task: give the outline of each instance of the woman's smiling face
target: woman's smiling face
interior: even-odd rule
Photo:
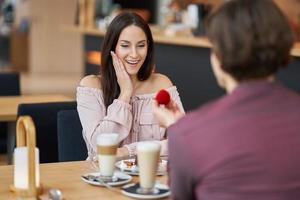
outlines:
[[[123,63],[128,74],[131,76],[137,75],[138,72],[141,67],[146,59],[148,46],[147,39],[146,35],[142,29],[134,25],[131,25],[125,28],[124,28],[119,37],[116,47],[115,52],[119,58],[120,58]]]

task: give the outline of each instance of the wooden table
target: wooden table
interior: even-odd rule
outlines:
[[[60,189],[63,195],[64,199],[69,200],[69,199],[80,200],[99,199],[122,200],[133,199],[118,192],[112,191],[104,187],[90,185],[86,183],[81,180],[80,176],[88,172],[94,171],[91,167],[88,161],[79,161],[75,162],[67,162],[44,164],[40,164],[41,182],[45,190],[42,196],[43,200],[47,195],[49,188],[55,188]],[[13,184],[13,166],[0,166],[0,199],[10,200],[11,199],[16,199],[16,195],[9,190],[9,185]],[[161,176],[157,178],[161,183],[167,183],[167,176]],[[137,182],[139,177],[135,176],[133,178],[133,182]],[[121,187],[115,187],[118,189],[122,188]],[[163,199],[169,199],[168,197]]]
[[[17,109],[19,104],[22,103],[37,103],[52,102],[73,101],[74,101],[74,99],[70,97],[63,95],[53,94],[49,94],[51,95],[30,95],[10,96],[1,96],[0,99],[0,121],[7,121],[5,122],[11,121],[15,121],[17,116]]]

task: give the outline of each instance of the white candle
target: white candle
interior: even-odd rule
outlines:
[[[28,148],[26,147],[19,147],[14,149],[14,184],[15,188],[22,189],[28,189],[29,182],[28,173]],[[35,148],[35,170],[36,182],[36,186],[39,187],[40,183],[39,163],[39,152],[38,148]]]

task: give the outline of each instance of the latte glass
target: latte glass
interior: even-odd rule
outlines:
[[[97,145],[98,159],[100,171],[100,175],[101,179],[109,181],[113,180],[112,179],[115,168],[116,156],[118,145],[119,143],[118,134],[114,133],[101,133],[97,138]]]
[[[139,142],[137,146],[137,154],[139,171],[139,175],[140,187],[137,192],[144,194],[151,194],[155,193],[154,187],[155,183],[157,169],[160,156],[160,151],[161,147],[159,143],[147,141],[148,142]]]

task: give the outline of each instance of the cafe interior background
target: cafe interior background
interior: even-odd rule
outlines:
[[[20,75],[20,94],[62,94],[75,99],[75,91],[80,79],[87,74],[97,74],[101,57],[101,44],[107,25],[117,13],[123,10],[130,10],[138,13],[151,25],[156,47],[156,70],[169,76],[179,88],[186,109],[189,110],[225,93],[216,84],[209,66],[209,43],[205,37],[204,21],[209,11],[224,2],[221,0],[83,0],[0,0],[0,73],[15,72]],[[288,17],[298,39],[292,52],[293,58],[290,71],[283,72],[280,78],[296,91],[300,92],[299,72],[300,64],[300,47],[299,43],[300,35],[300,0],[274,0]],[[6,150],[6,133],[1,131],[0,138],[0,165],[7,165]],[[192,89],[195,85],[199,86],[199,94],[195,94]],[[5,84],[0,80],[1,85]]]

